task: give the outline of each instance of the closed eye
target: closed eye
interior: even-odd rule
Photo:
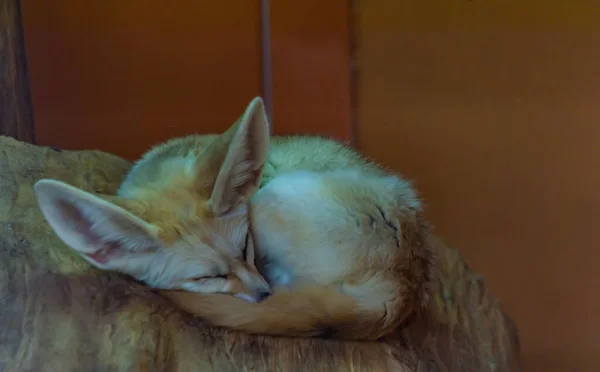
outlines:
[[[201,276],[195,277],[190,280],[194,281],[202,281],[218,279],[226,279],[228,278],[224,275],[218,275],[214,276]]]

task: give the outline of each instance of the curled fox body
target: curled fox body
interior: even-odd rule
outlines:
[[[269,137],[262,99],[255,97],[239,120],[222,135],[191,136],[172,140],[151,150],[134,165],[115,196],[95,195],[54,180],[41,180],[34,186],[41,209],[50,225],[64,242],[97,268],[125,273],[157,289],[182,309],[204,319],[210,324],[252,333],[292,336],[327,336],[344,339],[377,339],[391,332],[427,303],[432,270],[432,254],[427,243],[429,227],[421,215],[421,204],[408,182],[379,168],[339,142],[316,137]]]

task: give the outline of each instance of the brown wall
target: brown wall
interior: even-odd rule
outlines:
[[[31,82],[37,143],[69,149],[97,148],[134,159],[150,145],[168,138],[194,132],[219,131],[229,127],[253,96],[261,93],[260,54],[260,15],[257,3],[240,0],[232,2],[202,2],[187,0],[178,1],[176,7],[157,1],[79,1],[75,0],[37,1],[23,0],[22,5],[24,31]]]
[[[275,134],[285,135],[297,133],[308,133],[335,137],[342,140],[351,140],[351,131],[349,35],[349,0],[271,0],[271,31],[273,94],[273,126]]]
[[[186,134],[221,132],[235,120],[253,97],[264,94],[261,2],[244,0],[226,1],[203,1],[179,0],[174,7],[162,1],[122,0],[92,1],[68,0],[44,1],[22,0],[23,24],[33,102],[36,143],[67,149],[101,149],[133,160],[155,143]],[[280,0],[270,2],[271,62],[274,127],[275,134],[320,133],[346,140],[350,138],[350,106],[348,40],[348,1],[332,0],[325,3],[315,0],[304,1]]]
[[[403,0],[375,1],[359,0],[357,25],[359,78],[358,143],[363,151],[415,180],[428,204],[429,213],[439,233],[464,253],[469,264],[483,274],[520,328],[526,371],[600,371],[600,297],[597,289],[600,285],[600,239],[597,232],[600,219],[600,47],[600,6],[592,1],[415,1]]]

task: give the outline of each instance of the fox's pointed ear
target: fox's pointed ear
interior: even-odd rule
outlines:
[[[99,268],[109,270],[116,269],[115,261],[131,253],[147,252],[157,250],[160,246],[156,228],[118,206],[77,188],[55,180],[45,179],[37,182],[34,187],[40,209],[50,226],[65,243],[80,254],[89,262]]]
[[[269,128],[263,101],[260,97],[256,97],[250,103],[237,125],[237,129],[229,144],[227,153],[216,178],[209,203],[210,210],[216,215],[222,215],[232,210],[241,204],[246,203],[251,196],[256,192],[260,185],[263,169],[267,159],[269,143]]]

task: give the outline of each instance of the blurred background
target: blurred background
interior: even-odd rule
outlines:
[[[526,371],[600,371],[600,273],[596,269],[600,254],[600,171],[600,7],[596,0],[370,0],[302,0],[158,1],[154,0],[54,1],[1,0],[0,75],[5,86],[17,93],[0,97],[0,127],[3,133],[31,142],[63,149],[100,149],[133,160],[155,143],[191,133],[211,133],[225,131],[255,95],[265,96],[274,134],[319,134],[348,141],[368,156],[415,181],[438,233],[464,254],[469,265],[482,274],[519,328]]]

